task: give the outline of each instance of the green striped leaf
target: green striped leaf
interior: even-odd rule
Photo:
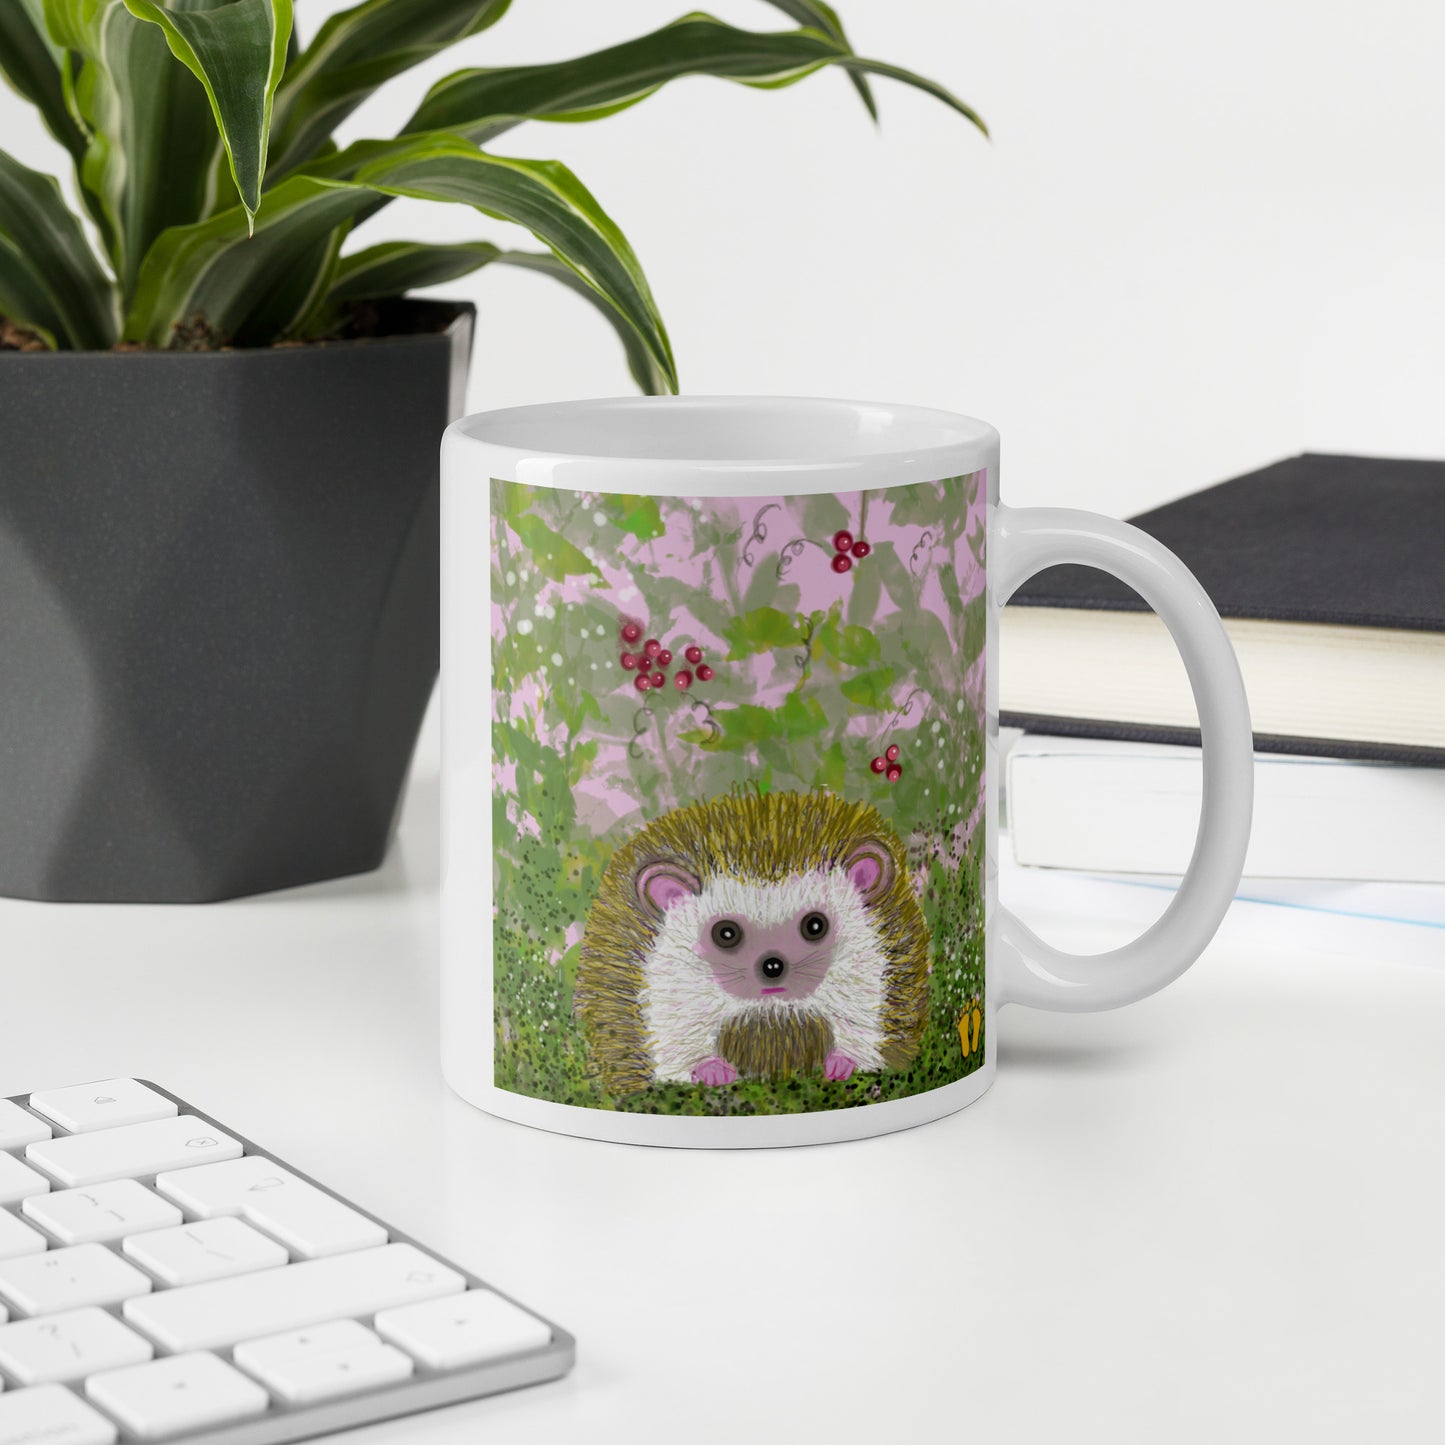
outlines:
[[[384,82],[459,40],[488,28],[506,12],[512,0],[367,0],[328,19],[287,71],[277,96],[273,132],[274,167],[277,175],[316,156],[334,128]]]
[[[662,394],[672,389],[669,374],[661,367],[641,336],[605,298],[573,270],[551,253],[504,251],[490,243],[476,242],[442,245],[400,241],[381,244],[342,259],[329,298],[332,302],[391,298],[422,287],[444,284],[491,263],[539,272],[564,285],[596,308],[616,333],[623,346],[630,373],[640,389],[649,394]]]
[[[215,202],[218,177],[231,186],[223,168],[214,165],[222,149],[204,87],[171,54],[162,29],[131,14],[122,0],[45,0],[46,20],[53,42],[69,52],[71,100],[90,137],[80,164],[80,180],[125,296],[129,295],[146,249],[163,230],[204,216]],[[227,0],[173,0],[172,9],[192,11],[215,7]]]
[[[676,387],[675,369],[666,331],[638,261],[621,232],[572,173],[559,163],[490,156],[456,136],[433,135],[409,140],[360,143],[277,183],[268,192],[250,241],[240,208],[162,235],[147,258],[124,328],[127,339],[163,346],[171,343],[176,327],[200,319],[217,335],[243,338],[252,329],[284,332],[304,321],[304,316],[261,315],[255,299],[309,262],[322,238],[363,212],[379,196],[403,196],[468,205],[486,215],[525,226],[635,334],[670,387]]]
[[[822,0],[766,0],[801,26],[819,31],[847,51],[852,49],[836,11]],[[850,78],[871,117],[877,121],[877,107],[868,82],[863,75],[855,72]]]
[[[383,299],[400,296],[409,291],[441,284],[465,276],[502,255],[500,248],[485,242],[437,244],[393,240],[341,258],[329,295],[332,301]]]
[[[159,27],[173,56],[189,69],[203,87],[229,161],[231,174],[243,206],[252,217],[259,205],[261,186],[265,170],[274,95],[284,68],[292,25],[292,0],[232,0],[190,9],[175,3],[167,9],[151,0],[124,0],[131,15]]]
[[[689,75],[711,75],[757,86],[788,85],[827,65],[839,65],[858,73],[881,73],[929,92],[982,128],[982,122],[970,107],[939,85],[902,69],[857,57],[843,45],[819,31],[751,32],[700,13],[689,15],[650,34],[598,52],[557,63],[461,71],[435,84],[404,129],[407,134],[444,129],[484,143],[525,119],[570,122],[590,121],[621,111],[649,97],[670,80]]]
[[[0,310],[15,320],[43,330],[59,345],[76,349],[105,349],[114,343],[116,332],[115,292],[87,241],[78,218],[66,206],[56,179],[27,167],[0,150]]]
[[[79,157],[85,148],[85,137],[68,110],[62,77],[62,52],[49,39],[45,26],[42,0],[0,0],[0,75],[17,93],[36,107],[49,131],[74,156]]]

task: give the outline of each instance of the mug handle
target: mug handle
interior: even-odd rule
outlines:
[[[1046,567],[1072,562],[1108,571],[1132,587],[1164,621],[1184,661],[1199,717],[1203,760],[1203,804],[1193,853],[1182,884],[1163,915],[1142,935],[1126,945],[1098,955],[1075,955],[1050,946],[1007,909],[1000,909],[995,929],[1002,1000],[1044,1009],[1078,1012],[1109,1009],[1141,999],[1173,981],[1195,961],[1215,934],[1241,879],[1252,816],[1253,764],[1251,721],[1240,668],[1217,612],[1201,586],[1175,555],[1137,527],[1084,511],[1051,508],[1017,509],[999,506],[995,527],[996,551],[989,561],[995,606],[1000,609],[1024,581]]]

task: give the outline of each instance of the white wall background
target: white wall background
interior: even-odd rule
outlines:
[[[992,123],[992,144],[928,98],[879,81],[883,126],[875,132],[841,74],[824,74],[777,94],[706,80],[683,81],[633,111],[593,126],[529,126],[502,138],[498,150],[565,159],[595,192],[636,244],[669,322],[687,390],[829,394],[917,401],[981,413],[1004,431],[1004,492],[1013,502],[1081,504],[1122,515],[1302,448],[1445,456],[1445,5],[1428,0],[1220,0],[1205,8],[1143,0],[838,0],[858,50],[930,73],[962,94]],[[629,386],[613,336],[583,304],[542,278],[501,270],[446,287],[482,308],[471,406],[615,393]],[[452,67],[560,58],[647,30],[688,8],[679,0],[517,0],[502,24],[399,82],[352,120],[347,135],[394,129],[429,82]],[[381,214],[360,233],[361,244],[392,236],[500,238],[505,229],[463,210],[404,202]],[[0,93],[0,143],[31,163],[62,169],[62,159],[23,105]],[[788,22],[756,0],[711,0],[710,9],[737,23],[769,29]],[[300,0],[306,35],[340,0]]]

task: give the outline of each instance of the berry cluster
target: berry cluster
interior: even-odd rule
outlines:
[[[889,783],[896,783],[902,775],[902,767],[899,761],[900,749],[898,745],[890,744],[882,755],[874,757],[870,763],[870,769],[875,774],[884,775]]]
[[[620,665],[625,671],[634,673],[633,686],[640,694],[664,687],[667,681],[666,670],[674,662],[674,653],[655,638],[643,639],[643,627],[634,620],[625,620],[621,626],[620,635],[624,649],[620,654]],[[716,675],[714,669],[703,661],[703,650],[695,644],[687,647],[682,656],[693,668],[680,667],[673,677],[673,684],[680,691],[687,691],[695,681],[708,682]],[[630,650],[641,643],[640,653]]]
[[[835,573],[843,574],[851,570],[854,560],[862,560],[870,554],[871,546],[866,540],[855,539],[852,533],[846,530],[840,530],[832,537],[832,544],[836,555],[832,558],[831,565]]]

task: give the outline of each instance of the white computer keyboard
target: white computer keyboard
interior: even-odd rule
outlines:
[[[0,1100],[0,1445],[109,1445],[118,1441],[183,1440],[218,1445],[273,1445],[559,1377],[574,1361],[571,1336],[332,1193],[159,1087],[133,1079],[113,1079]]]

